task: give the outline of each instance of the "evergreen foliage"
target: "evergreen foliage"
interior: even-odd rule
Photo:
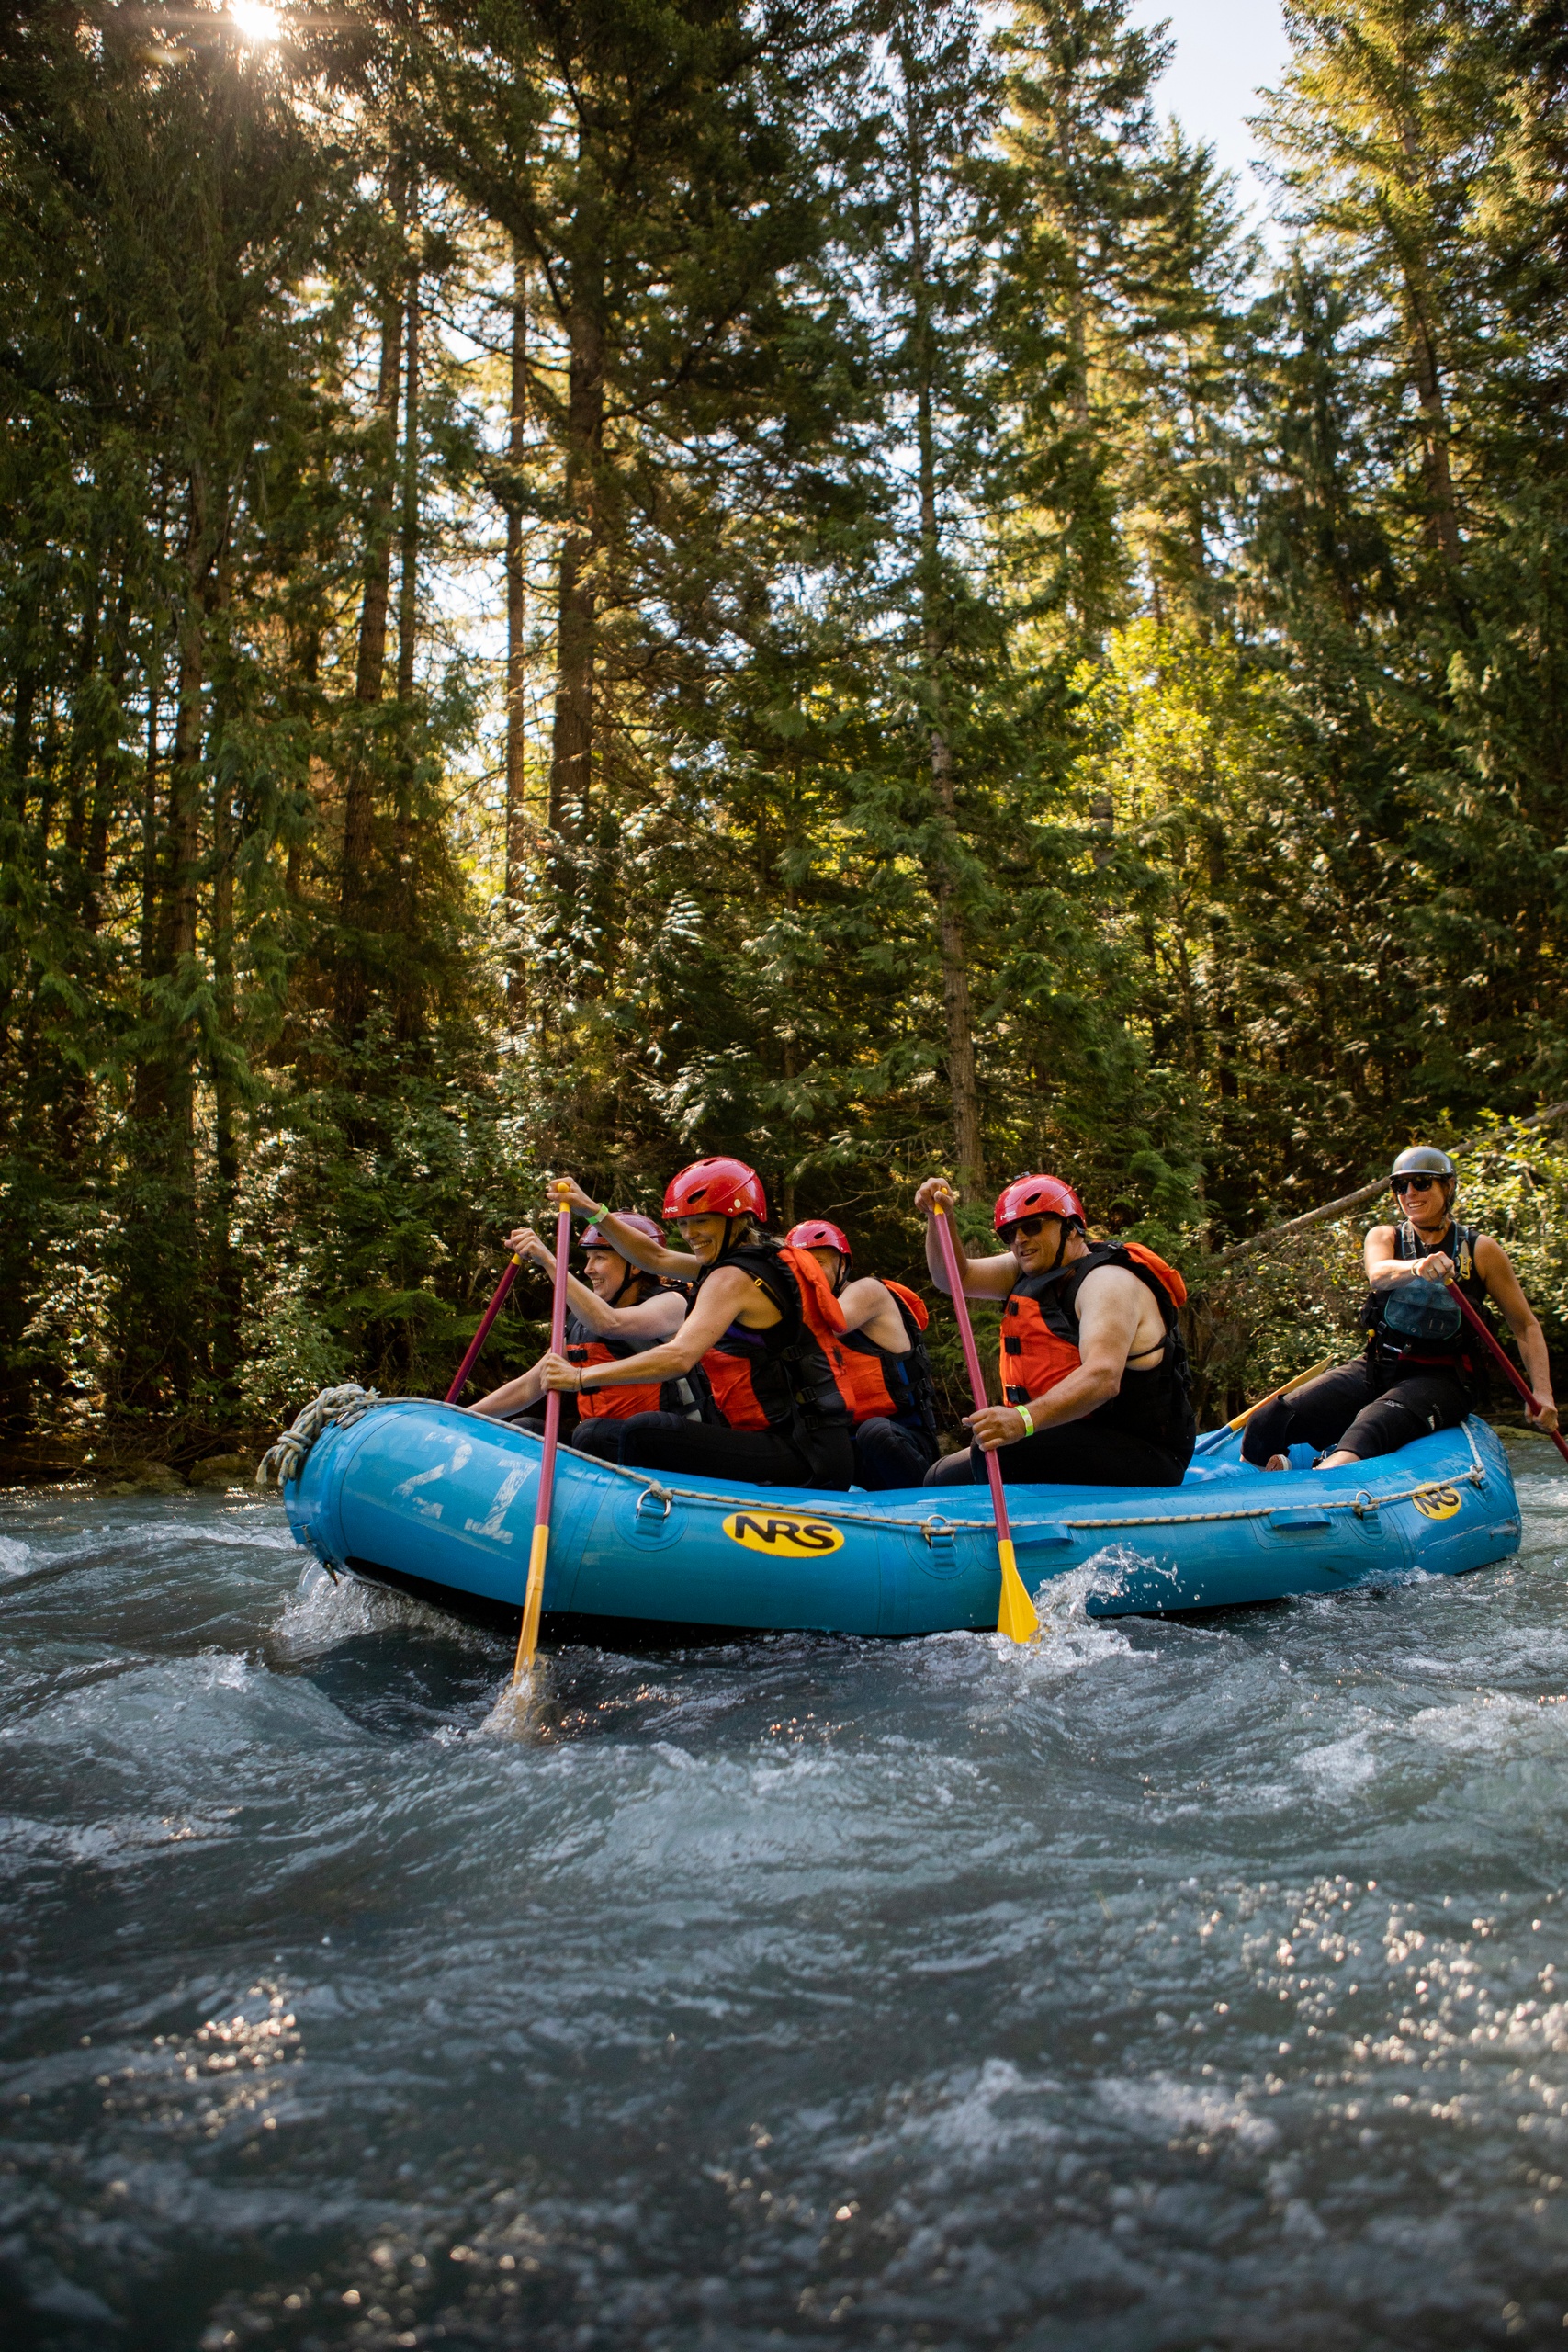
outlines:
[[[655,1206],[671,1167],[707,1149],[752,1159],[783,1217],[829,1213],[854,1227],[863,1262],[922,1280],[912,1185],[946,1165],[979,1235],[997,1183],[1025,1164],[1069,1172],[1105,1227],[1138,1227],[1201,1278],[1221,1242],[1359,1181],[1410,1136],[1449,1136],[1562,1091],[1568,595],[1562,48],[1555,12],[1481,0],[1291,0],[1292,66],[1268,112],[1287,235],[1270,260],[1209,153],[1156,114],[1164,41],[1119,0],[513,0],[280,12],[281,39],[249,41],[224,10],[43,0],[0,27],[0,1419],[12,1436],[114,1417],[211,1432],[272,1415],[336,1376],[438,1389],[499,1272],[498,1239],[559,1164],[625,1204]],[[1301,1360],[1330,1295],[1289,1269],[1214,1288],[1209,1379],[1218,1394]],[[1561,1171],[1487,1178],[1557,1323],[1568,1310],[1549,1231]],[[528,1289],[495,1340],[498,1369],[536,1343]]]

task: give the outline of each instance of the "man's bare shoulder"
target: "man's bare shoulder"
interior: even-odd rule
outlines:
[[[1120,1295],[1122,1298],[1142,1300],[1147,1295],[1147,1287],[1138,1276],[1126,1268],[1111,1265],[1101,1265],[1091,1270],[1083,1279],[1078,1293],[1080,1301],[1089,1299],[1090,1295],[1108,1300]]]

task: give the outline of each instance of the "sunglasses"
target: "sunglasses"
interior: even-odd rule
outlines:
[[[1409,1192],[1424,1192],[1431,1189],[1442,1180],[1430,1175],[1403,1175],[1392,1179],[1392,1189],[1397,1196]]]
[[[1013,1222],[1003,1228],[999,1238],[1006,1243],[1010,1243],[1017,1237],[1030,1238],[1038,1236],[1043,1229],[1047,1220],[1044,1216],[1035,1216]]]

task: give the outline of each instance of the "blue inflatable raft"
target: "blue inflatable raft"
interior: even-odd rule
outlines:
[[[659,1476],[611,1466],[561,1449],[543,1611],[550,1617],[738,1629],[808,1629],[886,1638],[996,1626],[1000,1577],[987,1487],[841,1494]],[[1261,1475],[1242,1464],[1234,1434],[1210,1437],[1178,1489],[1017,1487],[1009,1490],[1020,1572],[1031,1591],[1080,1570],[1086,1608],[1100,1616],[1200,1610],[1338,1591],[1377,1577],[1470,1572],[1514,1554],[1521,1534],[1517,1497],[1503,1445],[1474,1418],[1372,1464],[1333,1472]],[[533,1434],[436,1403],[412,1399],[376,1404],[351,1425],[324,1428],[283,1493],[295,1538],[331,1567],[458,1605],[522,1607],[541,1449]]]

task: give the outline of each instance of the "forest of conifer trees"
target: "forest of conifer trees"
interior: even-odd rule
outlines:
[[[840,1216],[884,1272],[919,1267],[912,1184],[946,1166],[976,1205],[1025,1165],[1070,1173],[1100,1223],[1156,1237],[1187,1262],[1363,1179],[1398,1144],[1526,1112],[1563,1086],[1568,790],[1568,6],[1553,0],[1293,0],[1281,86],[1261,99],[1277,220],[1261,242],[1239,191],[1153,100],[1168,42],[1111,0],[339,0],[332,7],[34,0],[0,21],[4,435],[0,470],[0,1419],[11,1435],[115,1419],[244,1427],[337,1377],[442,1386],[501,1265],[497,1240],[563,1164],[603,1197],[655,1205],[669,1170],[706,1149],[754,1160],[781,1214]]]

